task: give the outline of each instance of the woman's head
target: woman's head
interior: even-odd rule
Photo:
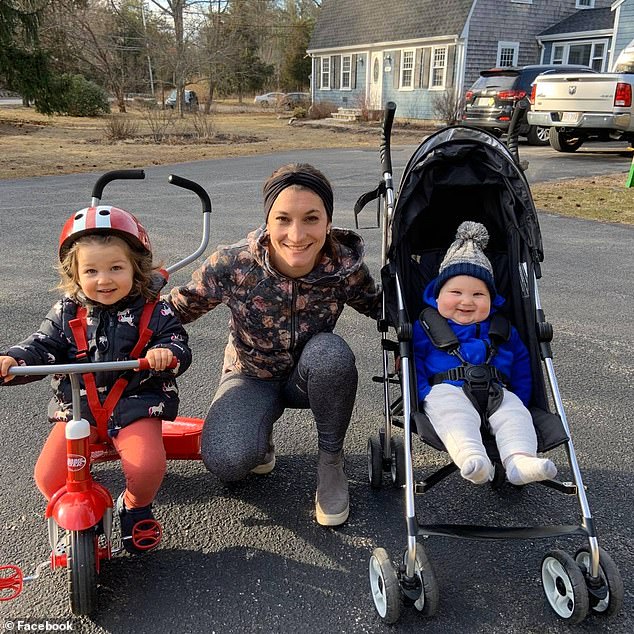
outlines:
[[[305,163],[292,163],[283,166],[274,171],[265,183],[263,189],[266,221],[272,206],[281,192],[288,187],[294,187],[298,189],[309,189],[321,198],[327,215],[328,221],[332,221],[334,204],[332,186],[324,174],[312,165]]]
[[[106,305],[112,305],[130,295],[141,295],[147,299],[152,299],[151,284],[152,274],[154,270],[151,252],[134,250],[127,241],[115,235],[100,233],[85,235],[74,241],[65,252],[59,268],[61,278],[59,288],[69,296],[76,297],[80,291],[90,300]]]
[[[330,183],[320,171],[308,164],[290,164],[277,169],[266,182],[263,189],[266,215],[266,224],[269,236],[269,253],[273,266],[282,273],[293,278],[301,277],[309,273],[319,261],[330,231],[333,209],[333,193]]]

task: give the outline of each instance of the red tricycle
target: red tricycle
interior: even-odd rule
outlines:
[[[9,370],[14,376],[66,374],[70,377],[72,396],[72,418],[66,425],[67,469],[66,484],[53,495],[46,507],[45,515],[51,552],[49,559],[39,564],[31,576],[24,576],[20,568],[14,565],[0,566],[0,601],[12,600],[21,593],[24,583],[37,579],[44,568],[67,568],[70,608],[74,615],[91,615],[97,606],[97,582],[102,562],[123,549],[113,547],[112,531],[113,523],[113,498],[106,488],[93,480],[91,473],[91,464],[115,460],[119,457],[104,428],[99,430],[99,438],[94,444],[90,440],[90,423],[82,418],[79,375],[107,371],[149,370],[149,364],[145,358],[124,361],[28,366],[15,366]],[[168,460],[199,460],[202,419],[179,417],[172,421],[162,421],[162,434]],[[197,194],[202,204],[203,218],[203,236],[201,244],[194,253],[166,269],[167,275],[185,266],[199,257],[206,249],[209,239],[211,204],[208,194],[199,184],[171,174],[168,180],[172,184],[189,190]],[[155,547],[161,539],[161,526],[154,520],[147,520],[136,524],[132,538],[138,550],[149,550]],[[93,187],[91,208],[97,208],[106,184],[116,179],[142,179],[146,176],[142,170],[119,170],[105,173]]]

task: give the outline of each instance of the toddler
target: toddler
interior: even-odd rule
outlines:
[[[118,401],[113,404],[104,402],[115,386],[120,389],[119,375],[111,372],[81,375],[81,413],[91,424],[91,443],[100,440],[97,428],[105,430],[119,454],[127,486],[117,501],[123,544],[128,552],[136,553],[150,548],[139,548],[132,537],[136,523],[153,519],[152,503],[164,477],[166,462],[161,420],[173,420],[177,414],[179,399],[175,378],[189,367],[191,360],[187,334],[169,306],[157,297],[166,280],[153,264],[150,242],[146,231],[133,215],[116,207],[100,206],[81,210],[67,221],[59,238],[60,287],[65,296],[52,307],[36,333],[0,355],[0,375],[5,385],[15,377],[7,374],[14,365],[64,364],[79,361],[99,362],[124,360],[146,356],[152,370],[126,373],[127,383]],[[35,482],[48,500],[66,482],[66,451],[65,424],[72,414],[71,384],[67,374],[52,378],[53,397],[49,405],[48,418],[54,425],[39,456],[35,469]],[[12,383],[19,384],[37,380],[39,376],[19,376]],[[167,369],[175,356],[178,362],[174,369]]]
[[[465,382],[447,371],[462,366],[461,359],[468,364],[490,364],[493,368],[486,415],[509,481],[515,485],[555,478],[557,467],[549,460],[536,457],[537,440],[528,406],[531,394],[531,371],[529,354],[516,329],[511,326],[509,339],[495,346],[490,338],[491,316],[505,301],[496,291],[492,266],[483,251],[488,242],[488,232],[481,223],[463,222],[458,228],[455,241],[448,250],[440,266],[438,277],[430,282],[424,292],[424,301],[446,319],[459,341],[458,356],[435,348],[419,319],[414,326],[414,349],[419,401],[454,463],[459,467],[462,477],[478,485],[493,479],[494,469],[482,442],[480,414],[463,388]]]

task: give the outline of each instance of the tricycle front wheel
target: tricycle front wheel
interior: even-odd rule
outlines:
[[[88,530],[76,531],[67,531],[67,573],[70,604],[72,613],[79,616],[91,615],[97,607],[98,545],[98,536],[94,528]]]

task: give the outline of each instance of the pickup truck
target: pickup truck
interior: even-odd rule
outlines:
[[[634,114],[632,100],[634,85],[634,48],[629,45],[618,58],[613,73],[569,73],[542,75],[536,78],[531,91],[531,111],[527,114],[529,125],[549,127],[549,140],[552,147],[559,152],[574,152],[586,141],[594,139],[601,140],[620,140],[634,142]]]

